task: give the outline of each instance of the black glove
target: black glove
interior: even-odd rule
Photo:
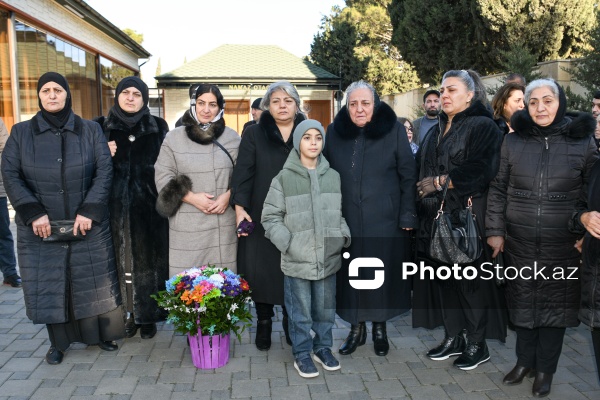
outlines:
[[[434,182],[434,177],[425,177],[425,178],[417,183],[417,193],[420,199],[422,199],[426,197],[432,193],[436,192],[436,190]]]

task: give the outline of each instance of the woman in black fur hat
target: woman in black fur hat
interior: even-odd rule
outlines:
[[[236,257],[237,247],[235,212],[229,205],[231,177],[241,139],[235,131],[226,126],[223,116],[225,104],[222,94],[216,85],[198,84],[190,87],[190,109],[186,111],[182,119],[183,125],[169,132],[164,142],[155,166],[156,171],[155,180],[159,193],[157,209],[161,215],[169,217],[169,272],[171,276],[195,266],[210,264],[237,271]]]
[[[121,79],[115,91],[114,105],[106,117],[98,117],[97,122],[101,124],[109,144],[113,158],[113,181],[110,202],[111,226],[122,293],[126,313],[126,337],[133,337],[141,325],[140,335],[144,339],[152,338],[156,333],[156,322],[164,320],[164,311],[160,309],[150,295],[164,289],[168,274],[168,221],[157,213],[155,208],[157,192],[154,180],[154,166],[165,136],[168,131],[168,124],[161,118],[152,116],[148,108],[149,95],[147,86],[140,78],[132,76]]]
[[[516,365],[503,379],[505,385],[519,385],[528,373],[536,371],[532,391],[534,397],[542,397],[549,394],[561,351],[566,327],[577,327],[580,295],[579,265],[580,255],[574,245],[585,231],[580,219],[587,208],[586,189],[592,167],[597,158],[593,135],[596,123],[592,116],[586,113],[566,115],[566,97],[561,87],[551,79],[540,79],[529,83],[525,92],[526,108],[514,114],[511,121],[516,134],[506,135],[502,147],[499,172],[490,186],[486,219],[486,237],[495,254],[504,252],[505,267],[515,268],[520,273],[513,279],[507,279],[507,300],[511,322],[515,325],[517,335],[516,352],[518,357]]]

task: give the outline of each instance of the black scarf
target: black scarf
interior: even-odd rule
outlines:
[[[43,117],[48,123],[57,128],[62,128],[67,122],[72,111],[71,92],[67,81],[65,77],[55,72],[47,72],[40,77],[37,84],[38,104]],[[65,105],[62,110],[54,113],[45,110],[39,97],[40,92],[42,87],[49,82],[53,82],[61,86],[66,91],[67,95]]]
[[[521,118],[525,120],[527,124],[534,126],[537,131],[543,136],[547,137],[561,131],[564,126],[569,122],[565,121],[566,113],[567,101],[565,93],[563,89],[559,84],[555,82],[558,88],[559,94],[558,98],[559,102],[559,107],[554,119],[550,125],[541,127],[535,123],[528,111],[528,107],[526,104],[524,109],[516,112],[511,119],[511,125],[515,131],[514,124],[514,120]],[[520,114],[515,117],[515,114]]]
[[[118,117],[124,123],[130,128],[134,127],[144,115],[150,112],[148,108],[149,98],[149,91],[147,86],[139,77],[133,76],[122,79],[119,83],[115,91],[114,105],[111,109],[112,113]],[[141,92],[144,104],[140,110],[134,113],[130,113],[123,110],[119,105],[118,98],[122,91],[133,86]]]

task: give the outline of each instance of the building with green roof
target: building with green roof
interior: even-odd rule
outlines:
[[[334,96],[340,85],[340,78],[333,74],[277,46],[271,45],[243,45],[225,44],[171,71],[155,77],[159,90],[163,91],[165,118],[172,128],[177,120],[189,107],[189,86],[194,83],[210,83],[218,86],[226,101],[225,117],[227,125],[239,132],[241,128],[250,118],[250,105],[254,99],[262,97],[271,83],[281,80],[288,80],[298,89],[302,102],[302,108],[310,117],[319,120],[325,127],[332,121],[335,108]]]

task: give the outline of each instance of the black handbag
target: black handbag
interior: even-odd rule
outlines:
[[[43,241],[48,242],[58,242],[81,241],[85,238],[80,232],[76,237],[74,234],[74,226],[75,220],[53,220],[55,221],[50,221],[51,235],[43,239]]]
[[[452,224],[450,215],[443,210],[447,191],[448,179],[444,186],[441,204],[433,223],[431,234],[430,252],[430,256],[436,260],[447,265],[470,263],[480,257],[483,249],[482,241],[477,228],[475,217],[472,211],[472,198],[469,197],[466,208],[459,213],[460,224]]]

